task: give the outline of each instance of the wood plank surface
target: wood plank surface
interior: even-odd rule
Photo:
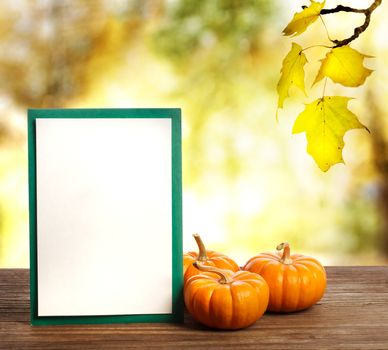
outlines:
[[[350,350],[388,349],[388,266],[384,267],[327,267],[328,287],[324,298],[315,306],[308,310],[287,315],[266,314],[250,328],[237,331],[217,331],[208,329],[195,322],[190,315],[186,315],[184,324],[132,324],[65,326],[48,326],[31,327],[29,323],[29,271],[24,269],[0,269],[0,349],[125,349],[129,348],[160,349],[185,349],[189,348],[206,349],[218,348],[223,349],[340,349]]]

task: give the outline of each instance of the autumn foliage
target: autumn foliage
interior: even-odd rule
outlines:
[[[310,1],[310,6],[304,7],[302,11],[295,14],[291,21],[282,32],[288,36],[296,36],[302,33],[323,14],[328,14],[342,11],[363,13],[365,17],[365,22],[362,26],[355,28],[354,33],[350,38],[341,41],[329,39],[334,46],[314,45],[304,48],[293,42],[290,50],[284,59],[281,70],[281,76],[277,86],[278,98],[278,110],[284,106],[284,102],[289,96],[289,90],[291,86],[295,86],[306,94],[305,85],[305,66],[308,62],[305,51],[313,47],[321,47],[328,51],[323,59],[313,85],[325,78],[325,86],[327,78],[346,87],[357,87],[363,84],[372,71],[364,66],[364,59],[373,57],[362,53],[349,46],[351,41],[357,38],[368,26],[371,14],[382,1],[376,0],[369,8],[362,10],[345,7],[340,5],[334,9],[324,10],[325,1],[321,2]],[[348,109],[348,103],[351,97],[337,96],[325,96],[325,90],[322,97],[306,105],[304,111],[296,118],[292,133],[298,133],[305,132],[308,144],[307,150],[322,171],[327,171],[332,165],[344,162],[342,155],[344,144],[343,138],[345,133],[352,129],[368,129],[359,121],[357,116]]]

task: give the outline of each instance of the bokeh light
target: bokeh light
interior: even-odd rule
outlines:
[[[309,98],[295,89],[279,114],[279,123],[275,119],[277,99],[276,87],[282,60],[294,40],[304,46],[327,42],[326,33],[321,21],[317,21],[300,37],[290,39],[280,35],[283,28],[306,1],[225,0],[209,1],[185,0],[94,0],[33,0],[5,0],[0,3],[0,82],[0,246],[0,267],[28,267],[28,217],[26,119],[26,108],[139,107],[181,107],[183,112],[183,190],[184,250],[196,249],[191,234],[199,231],[208,247],[230,254],[241,264],[258,252],[272,250],[282,241],[289,241],[293,250],[316,256],[325,264],[334,265],[386,264],[388,260],[388,110],[387,64],[388,54],[387,26],[388,4],[385,0],[373,14],[370,26],[351,46],[374,57],[365,63],[376,71],[361,88],[345,88],[329,81],[325,93],[356,97],[348,106],[372,132],[354,130],[346,134],[344,156],[346,165],[336,165],[326,173],[321,172],[306,151],[305,134],[291,135],[292,125],[304,104],[322,95],[323,81],[310,89],[325,52],[317,48],[306,52],[309,63],[306,73],[306,85],[309,89]],[[346,38],[362,20],[362,15],[342,13],[323,17],[331,37]],[[340,4],[364,8],[372,2],[326,0],[326,9]]]

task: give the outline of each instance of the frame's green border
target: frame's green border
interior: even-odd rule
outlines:
[[[28,155],[30,234],[30,303],[31,325],[86,324],[123,323],[146,322],[183,322],[183,295],[182,228],[182,192],[181,147],[181,110],[173,108],[158,108],[152,109],[135,108],[131,109],[28,109]],[[173,308],[171,314],[119,315],[96,316],[38,316],[37,263],[37,233],[36,210],[36,137],[35,122],[36,118],[171,118],[172,122],[172,249],[172,299]]]

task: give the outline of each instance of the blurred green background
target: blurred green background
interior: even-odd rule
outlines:
[[[295,89],[276,122],[276,87],[282,60],[290,48],[292,40],[281,35],[282,29],[306,1],[224,0],[2,0],[0,4],[0,227],[0,267],[28,267],[28,216],[26,118],[26,108],[76,107],[179,107],[183,109],[184,250],[195,248],[191,234],[199,231],[208,247],[230,254],[242,265],[252,254],[272,249],[281,241],[289,241],[293,250],[313,255],[328,265],[386,264],[388,260],[388,97],[388,38],[388,1],[384,2],[373,14],[370,26],[351,46],[376,58],[367,60],[368,67],[377,70],[361,88],[352,89],[328,82],[325,93],[356,97],[348,106],[372,132],[353,130],[345,136],[344,164],[335,165],[328,173],[322,173],[307,153],[305,134],[291,135],[292,124],[305,103],[321,96],[323,85],[318,83],[309,93],[309,99]],[[332,38],[347,38],[364,19],[361,14],[336,14],[324,16]],[[316,21],[309,30],[293,40],[304,46],[328,42],[322,22]],[[306,77],[306,86],[310,87],[325,52],[317,48],[306,52],[310,62]],[[340,4],[363,8],[368,7],[372,1],[342,1],[326,0],[326,9]]]

